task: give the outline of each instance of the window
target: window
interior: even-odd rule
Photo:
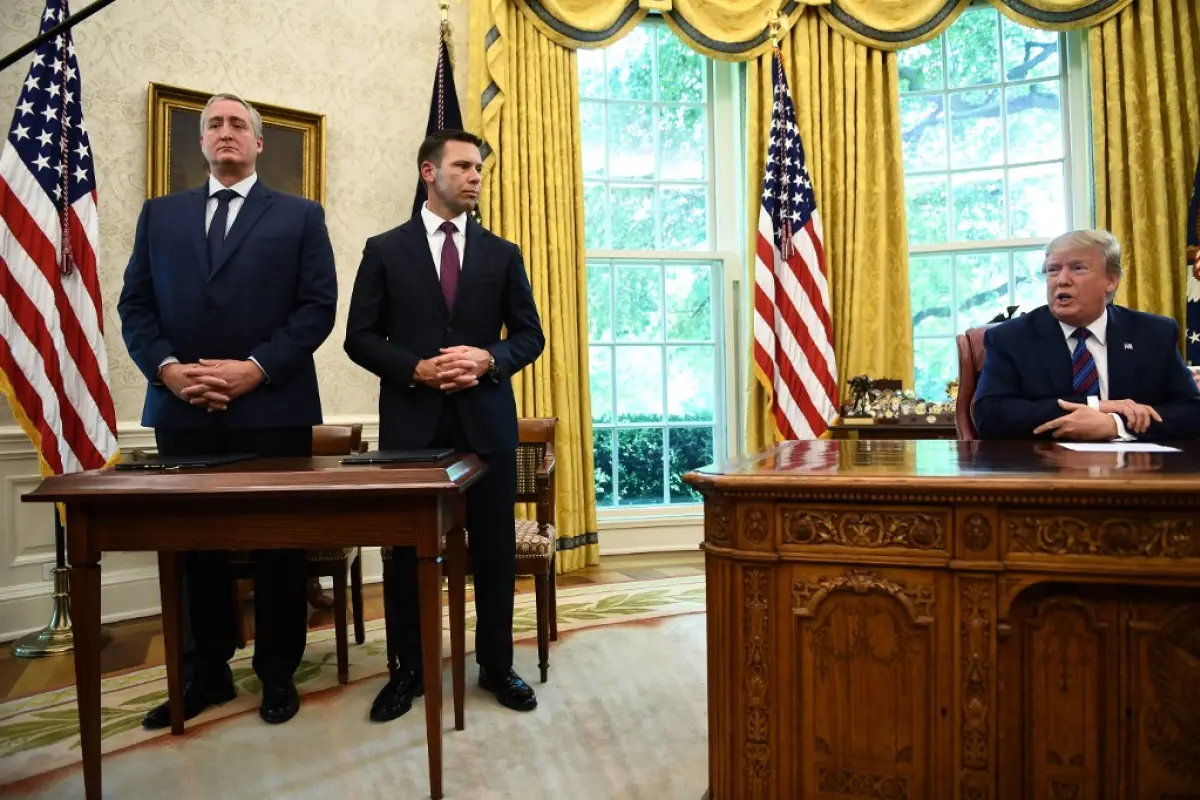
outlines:
[[[714,201],[713,65],[679,40],[666,25],[651,19],[609,48],[579,51],[591,387],[597,505],[602,507],[692,504],[701,499],[681,481],[682,474],[725,456],[725,318],[724,259],[716,252],[717,228]]]
[[[927,400],[944,399],[946,384],[958,374],[954,335],[1017,307],[1020,314],[1043,304],[1042,249],[1049,239],[1086,221],[1091,213],[1085,190],[1088,166],[1079,156],[1087,146],[1071,145],[1087,132],[1083,91],[1069,79],[1075,70],[1082,76],[1081,38],[1025,28],[1007,19],[991,8],[971,7],[937,39],[899,53],[900,100],[908,225],[916,393]]]

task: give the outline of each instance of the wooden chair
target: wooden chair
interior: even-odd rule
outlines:
[[[540,679],[544,684],[548,679],[549,659],[549,641],[557,641],[555,490],[555,440],[556,418],[528,418],[519,420],[519,442],[517,452],[517,503],[533,503],[536,507],[536,520],[516,520],[514,534],[516,538],[516,576],[534,578]],[[462,608],[461,601],[456,605],[452,597],[450,606],[452,634],[465,628],[465,618],[456,619],[456,608]],[[391,548],[382,548],[381,555],[384,561],[385,597],[388,593]],[[393,637],[388,637],[388,666],[397,662]],[[469,542],[469,529],[467,535],[468,552],[466,573],[470,575]],[[454,567],[449,563],[448,572]]]
[[[339,684],[348,683],[348,630],[346,594],[348,572],[350,584],[356,643],[363,644],[365,640],[362,592],[362,568],[361,547],[309,550],[307,556],[308,577],[316,582],[322,577],[331,577],[333,581],[333,603]],[[312,455],[345,455],[366,451],[367,445],[362,440],[362,424],[347,425],[318,425],[313,427]],[[253,581],[253,562],[250,552],[233,553],[233,562],[238,615],[238,642],[242,648],[251,636],[252,623],[242,611],[244,601],[248,594],[247,588]]]
[[[956,400],[956,424],[959,440],[977,441],[979,437],[972,418],[972,407],[975,390],[982,370],[985,356],[984,338],[985,332],[996,324],[992,323],[971,328],[956,337],[959,360],[959,385]]]

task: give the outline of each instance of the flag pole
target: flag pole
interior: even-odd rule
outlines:
[[[65,552],[65,529],[57,504],[53,508],[55,531],[56,565],[52,572],[54,581],[53,604],[49,623],[43,628],[16,640],[12,646],[13,656],[20,658],[37,658],[64,654],[74,650],[74,641],[69,598],[69,569],[66,565]],[[100,633],[101,647],[111,641],[111,631],[102,627]]]

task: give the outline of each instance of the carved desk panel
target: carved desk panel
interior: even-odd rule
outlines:
[[[708,620],[710,794],[712,798],[1031,799],[1035,798],[1200,798],[1200,515],[1200,447],[1128,461],[1113,454],[1077,453],[1046,443],[857,441],[793,442],[745,459],[691,473],[684,479],[705,495]]]

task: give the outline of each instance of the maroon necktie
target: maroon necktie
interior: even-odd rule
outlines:
[[[442,248],[440,263],[440,280],[442,292],[448,309],[453,308],[460,272],[460,263],[458,251],[452,236],[458,230],[452,221],[444,221],[438,228],[444,232],[444,240]]]

